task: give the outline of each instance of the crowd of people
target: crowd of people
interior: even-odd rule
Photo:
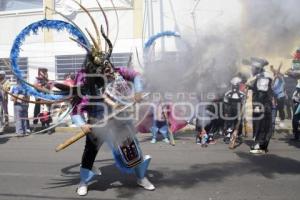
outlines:
[[[30,101],[30,96],[24,89],[20,84],[20,80],[17,80],[16,84],[12,84],[6,76],[6,71],[0,71],[0,82],[2,86],[2,90],[0,92],[0,132],[3,132],[5,127],[9,127],[9,120],[10,116],[14,116],[15,130],[17,137],[27,136],[33,132],[41,132],[50,134],[54,132],[54,128],[49,125],[52,123],[51,110],[51,105],[46,103],[41,99],[36,97],[34,101]],[[39,68],[38,73],[34,86],[41,89],[52,90],[52,85],[48,78],[48,70],[45,68]],[[64,84],[71,85],[74,83],[75,75],[72,73],[66,73],[64,77]],[[30,118],[28,114],[29,110],[29,103],[34,103],[33,117]],[[13,115],[9,113],[8,106],[9,101],[13,101]]]
[[[233,77],[230,83],[231,86],[228,91],[219,96],[213,101],[218,103],[219,117],[213,119],[208,123],[204,123],[201,119],[201,114],[196,116],[195,132],[197,132],[196,137],[196,143],[204,147],[216,143],[215,139],[217,135],[222,135],[224,143],[230,144],[235,136],[234,141],[240,144],[243,140],[242,137],[243,133],[247,136],[249,123],[245,116],[244,108],[248,98],[248,90],[252,90],[253,114],[252,112],[253,132],[253,139],[255,142],[251,149],[251,152],[264,152],[268,151],[267,147],[270,139],[275,130],[275,125],[277,122],[280,129],[285,127],[284,119],[292,119],[292,124],[294,136],[293,140],[298,142],[300,134],[298,127],[300,119],[300,114],[298,110],[298,106],[300,102],[300,84],[297,85],[297,79],[291,74],[288,75],[281,73],[282,63],[276,70],[271,64],[267,73],[266,69],[269,63],[265,59],[251,58],[250,65],[252,69],[252,80],[247,79],[240,73]],[[9,100],[13,101],[14,109],[14,117],[17,136],[24,136],[29,135],[32,131],[37,132],[39,121],[44,132],[51,133],[55,130],[49,125],[52,121],[50,104],[43,104],[42,99],[36,98],[34,104],[34,111],[32,121],[32,129],[30,125],[30,119],[28,116],[29,96],[20,85],[19,81],[12,87],[5,75],[5,71],[0,71],[0,81],[4,90],[1,90],[0,99],[1,103],[0,110],[0,126],[3,132],[3,127],[8,126],[9,115],[7,106]],[[153,118],[153,124],[149,130],[152,135],[151,143],[156,143],[158,134],[162,134],[164,143],[170,143],[169,136],[169,131],[166,115],[167,110],[165,106],[162,102],[158,102],[155,109],[152,114]],[[39,68],[38,75],[34,84],[38,88],[50,90],[52,86],[48,78],[48,72],[46,68]],[[65,74],[63,84],[70,86],[74,86],[75,82],[75,74],[71,73]],[[299,59],[299,53],[297,50],[294,60]],[[214,111],[209,105],[205,110]],[[7,90],[10,90],[11,98],[8,97]]]
[[[234,145],[229,148],[233,148],[243,142],[243,133],[247,136],[249,132],[250,121],[252,121],[253,144],[251,147],[250,152],[255,154],[268,152],[269,141],[277,128],[282,129],[287,127],[287,121],[292,119],[293,135],[292,141],[299,141],[300,131],[299,133],[300,111],[299,107],[300,99],[300,83],[297,84],[297,78],[294,74],[298,71],[294,67],[286,73],[281,73],[282,63],[276,70],[273,65],[269,65],[267,60],[259,58],[251,58],[248,62],[249,67],[251,67],[252,73],[251,78],[247,78],[240,73],[233,77],[230,83],[231,86],[228,91],[217,95],[213,102],[216,102],[215,106],[206,106],[205,110],[214,113],[218,113],[218,117],[213,116],[209,122],[204,122],[203,117],[203,112],[195,115],[196,121],[195,127],[196,135],[196,143],[201,145],[202,147],[206,147],[210,144],[216,144],[216,138],[222,135],[224,143]],[[152,135],[151,143],[156,143],[157,139],[157,133],[161,133],[164,142],[169,143],[168,136],[167,121],[161,113],[156,113],[154,116],[153,125],[151,129]],[[251,117],[246,116],[246,104],[251,105]],[[300,51],[298,50],[294,57],[294,63],[299,57]],[[164,112],[161,108],[155,111]],[[214,112],[216,108],[219,112]],[[252,99],[251,103],[248,99]]]

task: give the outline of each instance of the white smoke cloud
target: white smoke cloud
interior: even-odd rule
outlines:
[[[283,57],[293,51],[298,44],[300,33],[300,14],[299,9],[300,5],[300,1],[296,0],[264,0],[246,0],[234,1],[214,0],[215,3],[219,2],[222,6],[218,9],[222,9],[224,19],[232,19],[223,22],[221,16],[220,19],[211,18],[213,22],[210,24],[203,19],[199,19],[199,13],[197,19],[202,22],[195,23],[197,31],[194,32],[189,29],[184,29],[184,26],[179,28],[182,39],[165,39],[168,40],[175,40],[175,43],[187,44],[184,49],[181,47],[185,45],[177,45],[177,51],[176,56],[171,57],[163,52],[157,52],[156,55],[160,55],[158,60],[149,63],[146,67],[145,74],[148,85],[148,89],[158,92],[196,92],[203,100],[207,99],[203,93],[216,93],[216,97],[221,97],[227,89],[230,81],[241,69],[241,62],[243,58],[248,58],[253,56],[264,57]],[[191,22],[191,16],[180,17],[180,21]],[[208,11],[211,5],[211,10],[215,10],[214,3],[206,4],[205,9]],[[250,73],[249,67],[243,66],[245,72]],[[201,12],[202,6],[200,1],[199,8],[195,12]],[[230,13],[234,9],[241,9],[240,12]],[[234,2],[234,8],[229,4]],[[238,20],[231,18],[239,16]],[[222,87],[227,83],[227,87]],[[199,26],[205,24],[205,27]]]
[[[299,45],[300,27],[300,15],[299,10],[300,2],[297,0],[271,0],[267,1],[255,0],[245,0],[241,1],[243,6],[242,27],[241,32],[243,33],[245,41],[249,45],[245,45],[245,49],[248,54],[253,53],[265,55],[278,56],[286,55]]]

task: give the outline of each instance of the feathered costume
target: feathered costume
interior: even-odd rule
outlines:
[[[94,161],[98,151],[105,141],[111,149],[117,165],[120,170],[127,173],[134,173],[138,179],[138,184],[149,190],[155,190],[154,186],[145,178],[146,173],[151,157],[142,155],[142,152],[135,136],[135,132],[133,124],[130,120],[119,120],[111,119],[107,120],[107,124],[100,123],[107,115],[114,114],[114,110],[121,106],[130,105],[130,99],[134,99],[129,95],[140,94],[142,91],[142,83],[140,74],[132,70],[125,67],[115,68],[110,61],[110,59],[113,48],[112,44],[104,32],[103,28],[99,29],[95,21],[87,9],[74,0],[80,8],[86,12],[92,23],[96,33],[96,39],[86,28],[86,31],[93,44],[91,45],[89,41],[81,29],[72,21],[67,17],[61,13],[56,12],[70,22],[55,20],[49,20],[45,19],[31,24],[22,30],[15,40],[10,55],[12,71],[20,81],[21,86],[32,96],[42,99],[41,103],[53,103],[70,101],[73,106],[66,111],[71,114],[73,122],[82,128],[86,135],[86,143],[82,159],[80,173],[81,182],[77,191],[79,195],[85,195],[87,192],[87,184],[93,177],[96,173],[92,170]],[[70,34],[71,39],[87,51],[86,59],[83,64],[83,68],[76,74],[75,86],[53,82],[53,85],[60,91],[52,91],[45,89],[38,88],[24,80],[22,72],[19,67],[17,62],[22,44],[30,34],[36,34],[41,29],[50,29],[60,31],[66,31]],[[108,47],[107,51],[102,50],[100,37],[103,37]],[[118,113],[118,117],[126,115],[126,111]],[[106,19],[105,14],[98,1],[99,7]],[[129,82],[133,83],[134,88],[130,88]],[[88,118],[84,119],[84,112],[87,113]],[[101,36],[99,31],[101,29]]]

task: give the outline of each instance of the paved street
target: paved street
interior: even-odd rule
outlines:
[[[0,200],[33,199],[60,199],[137,199],[141,200],[154,199],[180,199],[219,200],[254,200],[258,199],[265,200],[280,200],[284,199],[291,200],[298,200],[300,196],[300,143],[289,143],[287,131],[277,133],[270,145],[270,153],[266,155],[249,155],[249,139],[242,145],[232,152],[219,140],[216,145],[210,145],[207,149],[195,144],[191,133],[182,133],[177,136],[177,145],[173,147],[163,143],[150,144],[149,135],[138,135],[145,154],[151,154],[153,158],[149,172],[149,178],[157,188],[154,192],[145,191],[136,186],[133,176],[121,174],[114,165],[110,151],[105,147],[99,154],[95,165],[101,169],[103,175],[98,177],[91,183],[89,194],[85,197],[78,197],[75,192],[76,186],[79,180],[79,164],[83,147],[83,140],[58,153],[54,152],[55,146],[74,133],[60,131],[51,135],[33,135],[23,138],[17,138],[12,134],[0,135]]]

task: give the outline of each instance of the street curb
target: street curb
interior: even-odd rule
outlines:
[[[81,131],[81,128],[79,127],[56,127],[55,130],[55,132],[67,132],[70,133],[68,132],[76,133]]]

